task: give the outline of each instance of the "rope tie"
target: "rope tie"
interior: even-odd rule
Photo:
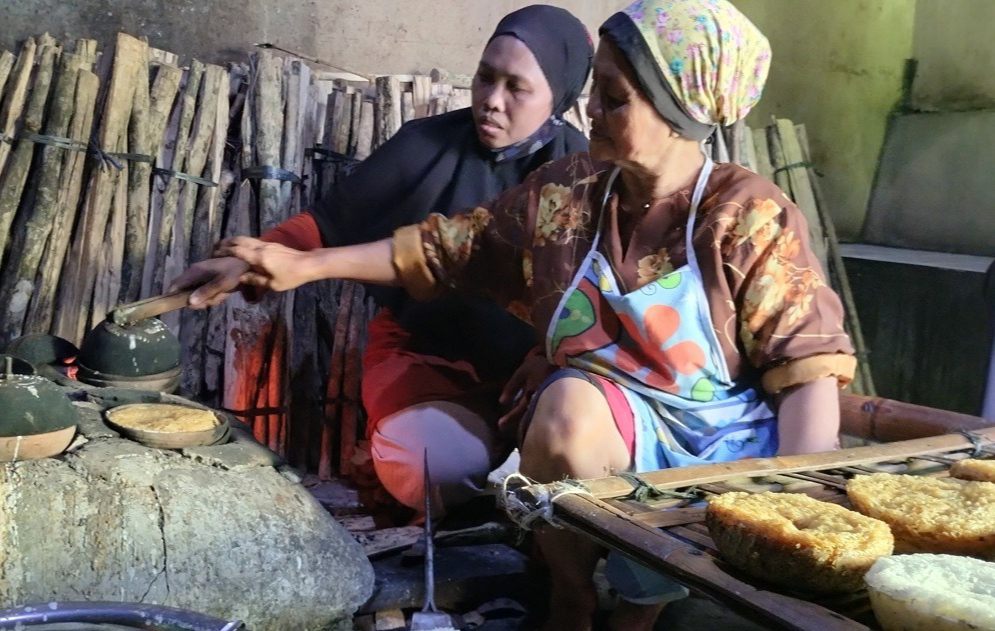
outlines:
[[[557,528],[563,528],[562,523],[554,517],[554,503],[560,498],[567,495],[592,495],[589,491],[578,482],[571,480],[565,480],[555,483],[538,485],[532,480],[518,473],[513,473],[506,477],[502,484],[502,491],[499,497],[501,506],[516,525],[525,530],[530,530],[536,522],[543,521]],[[538,486],[538,493],[533,506],[518,497],[516,490],[526,486]],[[518,484],[513,488],[509,488],[513,482]]]

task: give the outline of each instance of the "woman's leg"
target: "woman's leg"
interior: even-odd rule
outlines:
[[[553,382],[542,390],[536,403],[521,449],[521,470],[523,474],[540,482],[551,482],[567,477],[582,479],[602,477],[630,469],[630,456],[628,448],[620,435],[605,397],[595,385],[581,378],[565,377]],[[601,550],[586,537],[547,527],[536,531],[536,540],[550,568],[552,583],[550,615],[545,627],[549,631],[567,629],[582,631],[590,629],[596,606],[596,594],[592,577]]]
[[[488,475],[499,455],[499,442],[493,426],[475,412],[458,404],[446,401],[432,401],[406,408],[382,419],[371,437],[371,452],[376,473],[388,492],[401,503],[421,513],[424,509],[423,469],[424,455],[427,448],[432,483],[438,494],[432,498],[438,513],[466,502],[481,494]]]

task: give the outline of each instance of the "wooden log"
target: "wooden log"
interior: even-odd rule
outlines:
[[[335,152],[346,155],[349,150],[352,122],[353,94],[351,89],[334,92],[336,99],[334,110],[333,133],[329,147]]]
[[[294,59],[287,62],[284,76],[288,79],[287,86],[286,116],[284,128],[282,168],[293,173],[299,177],[303,175],[306,143],[303,134],[308,103],[308,91],[311,73],[309,68],[303,61]],[[301,211],[300,184],[292,182],[281,182],[281,196],[284,206],[281,221]]]
[[[120,281],[126,240],[127,218],[128,174],[131,166],[124,161],[115,185],[115,190],[104,241],[106,246],[99,254],[98,269],[95,279],[92,310],[93,326],[104,319],[107,312],[113,309],[121,290]]]
[[[22,45],[15,64],[8,79],[0,110],[0,175],[3,172],[11,150],[16,126],[20,119],[27,98],[29,82],[35,63],[35,57],[37,50],[37,42],[32,38],[28,38]]]
[[[169,262],[170,248],[177,219],[180,194],[183,182],[179,178],[167,177],[159,215],[160,222],[155,241],[155,252],[149,254],[154,262],[150,294],[161,294],[166,288],[166,269]],[[182,173],[186,172],[193,123],[195,118],[197,99],[203,80],[205,65],[194,59],[187,74],[187,81],[179,104],[180,110],[176,139],[171,164],[163,167],[173,171]]]
[[[0,182],[0,256],[4,252],[10,236],[10,231],[19,207],[37,145],[26,139],[15,140],[14,148]],[[55,68],[55,61],[59,51],[52,40],[43,39],[39,43],[39,63],[30,92],[30,96],[24,115],[21,133],[40,134]]]
[[[39,267],[38,286],[34,294],[27,317],[27,331],[31,333],[59,332],[53,325],[54,310],[61,277],[69,278],[70,272],[63,269],[74,223],[77,216],[77,207],[81,196],[86,153],[67,150],[63,156],[59,190],[56,199],[57,214],[46,249]],[[98,77],[87,68],[79,71],[74,97],[73,114],[67,137],[76,142],[84,144],[88,142],[93,126],[99,83]]]
[[[281,149],[284,122],[282,61],[265,51],[258,54],[258,76],[254,101],[255,111],[255,150],[256,166],[267,166],[278,167],[281,163]],[[264,232],[274,227],[283,220],[280,182],[270,179],[260,179],[259,184],[259,231]]]
[[[129,150],[133,153],[155,157],[159,154],[168,120],[174,105],[183,73],[177,66],[159,63],[152,65],[151,85],[149,89],[141,89],[147,84],[140,82],[145,73],[140,71],[139,87],[136,91],[132,118],[129,128]],[[122,273],[120,302],[129,303],[138,300],[141,296],[143,270],[148,251],[152,163],[137,161],[130,164],[127,218],[126,242]]]
[[[60,336],[75,342],[80,342],[87,327],[98,262],[104,247],[103,239],[117,180],[120,174],[118,169],[105,165],[92,170],[80,221],[69,255],[69,259],[58,300],[56,329]],[[134,100],[134,92],[140,67],[148,61],[147,44],[126,34],[119,34],[116,40],[109,82],[104,96],[101,123],[97,136],[97,145],[103,152],[114,153],[125,149],[128,123]]]
[[[21,231],[15,236],[9,259],[0,276],[0,339],[10,340],[22,334],[28,307],[34,291],[38,270],[58,209],[57,202],[64,155],[69,149],[53,145],[38,145],[41,156],[33,207]],[[48,118],[43,132],[51,137],[65,138],[69,130],[79,72],[79,61],[75,56],[67,53],[60,60],[58,73],[51,94]],[[3,197],[0,191],[0,205]]]
[[[355,156],[359,140],[359,132],[361,124],[363,103],[364,101],[364,94],[362,90],[355,90],[352,95],[352,100],[350,128],[350,139],[346,154],[351,157]]]
[[[206,65],[204,72],[189,141],[187,154],[183,170],[190,175],[203,178],[218,116],[218,99],[223,90],[227,90],[227,74],[223,67],[213,65]],[[202,191],[203,185],[185,180],[180,182],[176,217],[177,221],[171,245],[168,268],[164,276],[164,286],[168,287],[176,277],[193,261],[190,256],[191,240],[195,221],[197,196]],[[178,328],[179,322],[179,313],[174,312],[171,319]],[[205,223],[200,224],[206,228],[209,224]]]

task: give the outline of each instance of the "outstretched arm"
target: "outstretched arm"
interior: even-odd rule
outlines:
[[[399,284],[399,278],[392,261],[392,239],[386,239],[366,244],[302,251],[248,237],[235,237],[221,242],[215,252],[215,256],[238,258],[249,266],[249,270],[242,274],[240,281],[245,284],[274,291],[286,291],[312,281],[327,279],[341,279],[375,284],[395,286]]]

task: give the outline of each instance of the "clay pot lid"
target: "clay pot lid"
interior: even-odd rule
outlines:
[[[180,345],[177,339],[159,319],[150,318],[131,325],[122,326],[106,320],[99,324],[87,334],[80,349],[79,364],[89,370],[106,376],[137,377],[156,375],[169,371],[180,365]]]
[[[0,437],[11,437],[43,434],[76,426],[78,419],[77,410],[61,390],[51,382],[41,376],[16,374],[13,369],[13,358],[8,357],[0,370]]]
[[[30,334],[16,338],[10,342],[3,352],[28,362],[37,367],[45,365],[53,365],[62,366],[72,363],[78,355],[79,351],[74,344],[63,338],[47,334]]]

